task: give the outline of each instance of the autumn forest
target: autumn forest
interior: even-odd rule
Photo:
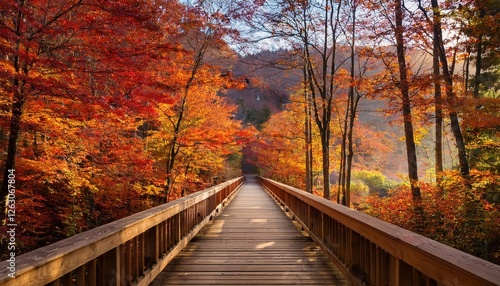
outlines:
[[[211,1],[149,0],[5,0],[0,2],[0,101],[1,223],[0,247],[7,248],[8,209],[14,202],[18,234],[16,244],[18,255],[247,173],[256,173],[369,214],[500,265],[500,2],[496,0],[311,0],[215,0]]]

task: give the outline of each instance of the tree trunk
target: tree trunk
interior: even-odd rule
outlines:
[[[162,203],[168,202],[169,198],[168,198],[171,192],[174,181],[173,176],[173,171],[175,166],[176,160],[177,155],[181,147],[178,144],[178,138],[180,134],[181,130],[181,126],[184,116],[185,107],[188,95],[189,85],[186,85],[186,89],[179,108],[179,112],[177,116],[177,120],[174,124],[173,137],[169,145],[166,169],[166,177],[167,175],[164,191],[164,197]]]
[[[351,192],[351,185],[352,163],[354,155],[353,142],[354,125],[355,123],[357,108],[360,98],[356,91],[355,84],[355,58],[356,14],[356,4],[353,0],[352,5],[353,5],[352,12],[352,35],[351,50],[350,65],[351,63],[350,72],[350,77],[351,83],[349,89],[348,98],[348,104],[347,108],[349,116],[345,116],[349,119],[347,131],[347,153],[346,160],[347,158],[345,173],[345,188],[343,196],[342,204],[350,208],[351,202],[350,198]]]
[[[436,180],[438,180],[438,174],[443,171],[443,148],[442,144],[443,130],[443,118],[442,105],[441,82],[440,75],[439,52],[439,48],[437,40],[438,36],[437,20],[438,19],[434,18],[433,25],[434,42],[433,43],[433,72],[434,88],[435,110],[435,164]]]
[[[480,94],[479,93],[480,89],[481,77],[482,62],[483,50],[483,35],[479,34],[477,40],[477,52],[475,70],[474,89],[473,94],[475,98],[480,98]],[[482,19],[485,15],[485,13],[483,9],[481,9],[480,16]]]
[[[336,71],[336,67],[335,63],[337,32],[340,16],[340,7],[343,1],[337,1],[329,0],[321,3],[326,6],[320,8],[325,10],[321,20],[324,26],[321,27],[323,40],[317,42],[317,46],[312,42],[309,41],[308,32],[310,25],[306,19],[306,11],[308,8],[319,9],[319,7],[311,7],[312,4],[306,1],[303,6],[303,19],[300,19],[301,25],[298,30],[304,46],[304,60],[307,73],[307,84],[309,89],[312,107],[311,115],[314,119],[319,131],[322,148],[322,168],[324,188],[324,197],[329,200],[330,198],[330,164],[329,160],[330,140],[330,128],[333,97],[335,92],[334,77]],[[337,4],[337,10],[334,9],[334,4]],[[313,58],[321,58],[316,62]]]
[[[466,151],[464,139],[461,131],[457,112],[454,110],[455,106],[454,102],[455,100],[455,95],[453,89],[453,80],[452,75],[450,72],[443,41],[441,23],[441,17],[439,7],[438,0],[431,0],[432,7],[434,12],[436,23],[437,36],[435,40],[439,48],[439,55],[442,67],[444,79],[445,79],[446,95],[449,105],[449,115],[451,127],[457,146],[460,168],[462,176],[468,176],[470,171]]]
[[[421,198],[418,175],[418,170],[416,152],[416,146],[414,141],[413,128],[411,109],[411,101],[409,95],[409,85],[407,75],[407,69],[405,55],[405,45],[403,31],[403,13],[401,0],[395,0],[395,17],[396,25],[395,32],[397,48],[397,53],[400,81],[400,90],[402,98],[402,108],[404,120],[404,128],[406,147],[407,151],[408,171],[413,198],[415,202],[419,202]]]
[[[15,160],[17,148],[17,141],[19,137],[22,112],[24,101],[21,94],[17,94],[12,107],[10,125],[9,138],[8,145],[7,156],[4,168],[5,168],[4,173],[1,190],[0,197],[0,204],[2,207],[0,217],[0,222],[3,222],[5,215],[5,208],[9,191],[9,176],[15,168]]]
[[[305,135],[306,157],[305,167],[306,173],[306,180],[305,184],[306,186],[306,190],[308,193],[312,193],[312,164],[313,160],[312,149],[312,137],[311,112],[310,99],[309,94],[307,88],[307,77],[308,79],[306,67],[304,62],[303,72],[304,80],[304,88],[303,86],[305,105]]]
[[[323,169],[322,167],[323,175],[323,182],[324,198],[328,200],[330,200],[331,195],[330,194],[330,180],[329,159],[329,131],[325,130],[321,131],[320,132],[321,139],[322,145],[322,149],[323,165],[322,163]]]
[[[346,111],[345,113],[343,125],[341,129],[342,129],[341,147],[340,154],[340,162],[338,178],[337,202],[338,204],[343,203],[344,200],[343,197],[345,195],[346,179],[346,173],[347,151],[347,136],[349,125],[348,126],[349,119],[349,115],[350,107],[349,109],[351,98],[349,94],[347,101]]]
[[[177,156],[181,146],[178,143],[178,139],[180,134],[186,108],[189,92],[191,87],[200,68],[202,67],[204,58],[206,51],[211,43],[213,34],[208,33],[201,41],[201,45],[195,54],[193,61],[193,65],[191,68],[190,76],[185,84],[180,106],[175,122],[171,121],[173,125],[173,137],[169,145],[166,172],[167,176],[164,189],[164,197],[163,201],[164,203],[168,202],[168,197],[171,192],[174,181],[173,176],[173,170],[176,162]]]
[[[15,48],[17,52],[14,57],[13,62],[13,66],[16,76],[13,81],[13,86],[15,91],[11,111],[9,136],[7,154],[2,185],[0,191],[0,204],[1,208],[0,215],[0,223],[2,223],[5,218],[6,204],[7,197],[9,193],[9,175],[15,168],[15,159],[17,151],[17,141],[19,137],[22,112],[22,109],[25,101],[24,86],[25,82],[19,78],[22,78],[21,74],[24,73],[23,76],[28,76],[28,69],[26,65],[26,61],[22,64],[19,54],[21,47],[21,24],[25,18],[20,9],[15,18],[17,39],[16,41]],[[24,5],[24,2],[22,2],[21,9]]]

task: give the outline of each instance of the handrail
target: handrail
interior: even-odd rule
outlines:
[[[368,215],[272,180],[265,178],[259,177],[259,181],[278,203],[296,220],[300,223],[313,239],[350,280],[353,284],[364,285],[447,285],[500,285],[500,266],[478,258],[396,226],[372,217]]]
[[[242,184],[244,177],[240,177],[202,191],[197,192],[182,198],[110,223],[82,233],[22,255],[16,258],[15,265],[15,278],[9,277],[9,261],[0,262],[0,285],[90,285],[148,285],[200,230],[207,223],[224,208]]]

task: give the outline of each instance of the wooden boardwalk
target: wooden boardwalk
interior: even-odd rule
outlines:
[[[347,281],[314,242],[302,232],[297,227],[284,213],[272,199],[252,177],[247,177],[247,180],[231,203],[212,223],[208,224],[164,270],[151,285],[155,286],[166,285],[348,285]]]

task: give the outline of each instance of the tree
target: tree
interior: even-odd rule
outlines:
[[[52,68],[63,63],[57,59],[50,59],[51,52],[58,49],[65,48],[71,36],[66,29],[68,16],[81,6],[82,0],[55,2],[43,9],[45,3],[33,3],[26,1],[13,1],[3,1],[1,5],[2,11],[0,18],[2,38],[7,39],[1,42],[1,48],[3,52],[2,64],[2,97],[7,99],[10,109],[9,114],[7,154],[3,170],[4,174],[0,191],[0,204],[2,208],[0,218],[3,222],[5,201],[9,190],[8,179],[9,171],[14,170],[17,150],[17,145],[20,134],[25,105],[27,101],[51,88],[55,91],[65,86],[54,86],[54,80],[57,84],[57,79],[46,72]]]
[[[360,1],[349,1],[347,6],[349,10],[346,16],[351,22],[351,26],[349,30],[344,32],[346,37],[350,40],[349,45],[350,53],[349,60],[350,64],[349,71],[349,82],[347,100],[345,111],[345,118],[343,119],[342,136],[340,155],[339,178],[339,185],[337,197],[337,201],[339,204],[342,198],[342,204],[350,207],[350,197],[351,177],[354,154],[354,138],[353,138],[355,123],[357,116],[359,103],[363,96],[361,89],[363,84],[368,86],[370,83],[362,78],[367,71],[370,58],[368,53],[362,50],[368,50],[364,47],[358,47],[357,23],[357,12],[360,5]],[[369,86],[365,88],[369,90]]]
[[[472,1],[458,7],[457,12],[453,14],[461,24],[461,32],[468,38],[468,49],[472,52],[476,52],[473,58],[475,61],[475,70],[471,79],[474,98],[489,97],[498,97],[498,67],[500,63],[500,59],[498,56],[498,47],[500,43],[500,37],[495,33],[490,32],[498,27],[498,17],[499,6],[498,1],[485,0],[479,1]],[[469,82],[465,83],[469,86]]]
[[[1,58],[0,100],[9,104],[10,114],[2,114],[0,122],[8,131],[10,139],[4,169],[16,168],[16,201],[20,207],[19,218],[26,223],[19,227],[24,235],[19,240],[19,247],[24,250],[33,248],[149,207],[139,199],[145,188],[155,185],[151,175],[152,160],[144,151],[142,139],[135,134],[137,119],[152,110],[147,101],[160,100],[153,79],[157,72],[148,70],[152,58],[159,57],[158,50],[159,29],[156,23],[158,12],[153,6],[131,5],[125,1],[118,3],[105,3],[74,1],[3,1],[1,17],[1,49],[5,56]]]
[[[182,115],[182,124],[176,125],[178,105],[171,105],[167,104],[158,106],[158,112],[159,116],[155,119],[158,123],[158,129],[148,131],[148,150],[153,153],[158,163],[164,165],[172,162],[171,153],[165,153],[165,150],[171,150],[171,146],[174,136],[176,144],[175,163],[170,170],[170,187],[168,192],[169,200],[180,197],[183,189],[185,194],[190,189],[204,187],[224,171],[225,158],[238,152],[240,147],[246,142],[249,136],[238,121],[232,119],[236,111],[236,107],[226,102],[224,98],[218,95],[221,86],[225,84],[225,80],[222,76],[215,73],[213,69],[202,68],[198,72],[201,80],[192,85]],[[162,198],[167,195],[162,191]],[[184,98],[181,93],[180,100]]]
[[[499,34],[490,32],[499,28],[499,8],[498,1],[471,1],[457,8],[452,18],[460,23],[460,31],[464,37],[464,43],[468,52],[465,70],[465,90],[473,95],[473,98],[468,98],[461,108],[462,124],[467,145],[470,167],[485,171],[489,170],[494,171],[498,170],[498,138],[496,130],[498,123],[498,112],[493,111],[498,108],[500,58],[498,56],[498,48],[500,44]],[[471,60],[475,62],[475,70],[469,77]]]
[[[290,103],[285,106],[285,110],[272,115],[269,121],[265,123],[259,135],[260,139],[259,144],[254,144],[253,149],[257,156],[257,163],[263,175],[273,178],[299,188],[305,188],[304,179],[305,165],[301,163],[305,160],[305,153],[306,145],[302,128],[306,119],[303,110],[305,103],[301,100],[295,100],[302,96],[294,95]],[[313,139],[310,148],[317,151],[311,158],[319,158],[317,152],[320,144],[318,140]],[[321,163],[317,161],[313,161],[311,171],[318,170]],[[317,131],[313,127],[312,133],[317,136]]]
[[[305,181],[306,191],[313,194],[313,162],[312,135],[312,122],[311,118],[312,116],[311,103],[310,92],[308,91],[307,80],[308,80],[307,75],[308,75],[306,66],[304,61],[302,70],[303,72],[303,82],[304,104],[304,112],[305,116],[304,129],[304,135],[305,151],[306,155],[305,160],[305,170],[306,174]]]
[[[265,34],[262,41],[269,37],[282,40],[291,44],[295,50],[302,50],[302,57],[305,82],[311,97],[312,115],[319,129],[322,142],[324,197],[330,200],[330,146],[330,126],[332,103],[335,91],[335,86],[333,77],[337,68],[335,61],[336,42],[338,35],[338,19],[341,4],[334,4],[335,1],[300,1],[279,0],[275,1],[266,1],[250,24],[254,31],[259,31]]]
[[[453,64],[451,68],[448,61],[443,39],[441,23],[441,18],[440,7],[437,0],[431,0],[432,8],[434,12],[434,18],[435,22],[434,27],[434,41],[435,41],[442,68],[445,85],[446,94],[449,105],[449,115],[451,127],[452,129],[457,147],[460,167],[461,172],[463,176],[468,176],[470,171],[466,150],[465,142],[461,130],[455,104],[456,96],[453,87]]]
[[[401,0],[395,0],[394,10],[395,16],[395,24],[394,28],[396,41],[397,55],[399,70],[399,78],[400,76],[399,86],[402,98],[402,108],[404,121],[405,139],[407,151],[408,167],[408,174],[410,181],[412,191],[412,195],[416,203],[418,204],[421,198],[418,175],[418,170],[415,144],[411,108],[411,103],[409,95],[409,85],[407,73],[407,68],[405,54],[405,45],[403,31],[404,31],[403,22],[403,10]]]
[[[166,180],[163,195],[163,202],[167,201],[175,181],[175,168],[178,161],[178,156],[183,144],[179,140],[186,127],[185,118],[188,111],[190,102],[193,96],[191,91],[198,85],[207,83],[208,78],[199,75],[202,71],[207,69],[206,60],[207,52],[211,49],[215,50],[219,48],[224,49],[226,47],[222,40],[226,36],[231,32],[230,24],[230,17],[237,12],[232,9],[238,3],[232,3],[225,1],[208,2],[200,1],[189,7],[188,6],[184,20],[185,21],[184,34],[181,42],[185,60],[179,63],[180,70],[177,72],[179,81],[179,90],[176,95],[173,113],[167,112],[163,112],[172,128],[171,132],[173,135],[166,146],[167,159],[165,164],[166,166]],[[215,68],[215,73],[219,73]],[[208,75],[204,71],[203,75]]]
[[[330,199],[330,125],[332,114],[332,104],[336,89],[334,76],[338,68],[336,61],[337,42],[339,25],[339,18],[342,1],[335,5],[333,1],[326,1],[324,5],[320,10],[324,15],[321,19],[323,26],[319,26],[320,30],[310,32],[304,29],[301,36],[304,44],[305,54],[305,62],[309,87],[311,94],[313,110],[313,116],[319,131],[321,142],[323,165],[322,163],[323,177],[323,195],[325,199]],[[304,27],[308,27],[308,21],[310,21],[315,25],[315,17],[309,20],[304,17]],[[319,61],[314,60],[313,50],[319,54]],[[304,13],[306,13],[306,7],[304,7]]]
[[[401,0],[396,0],[393,2],[385,5],[378,3],[370,3],[372,7],[380,11],[380,15],[386,19],[386,24],[391,26],[390,33],[394,33],[392,37],[387,30],[376,31],[375,37],[381,37],[386,36],[391,41],[393,41],[395,53],[393,53],[391,47],[379,47],[381,54],[380,59],[385,66],[387,71],[387,75],[383,74],[382,79],[386,81],[388,85],[383,85],[383,89],[395,88],[389,92],[398,92],[398,98],[403,119],[404,133],[408,174],[413,196],[416,206],[420,203],[421,194],[420,194],[417,159],[416,147],[414,135],[414,121],[412,112],[411,81],[409,66],[407,63],[407,57],[406,52],[407,48],[406,43],[405,13]]]

